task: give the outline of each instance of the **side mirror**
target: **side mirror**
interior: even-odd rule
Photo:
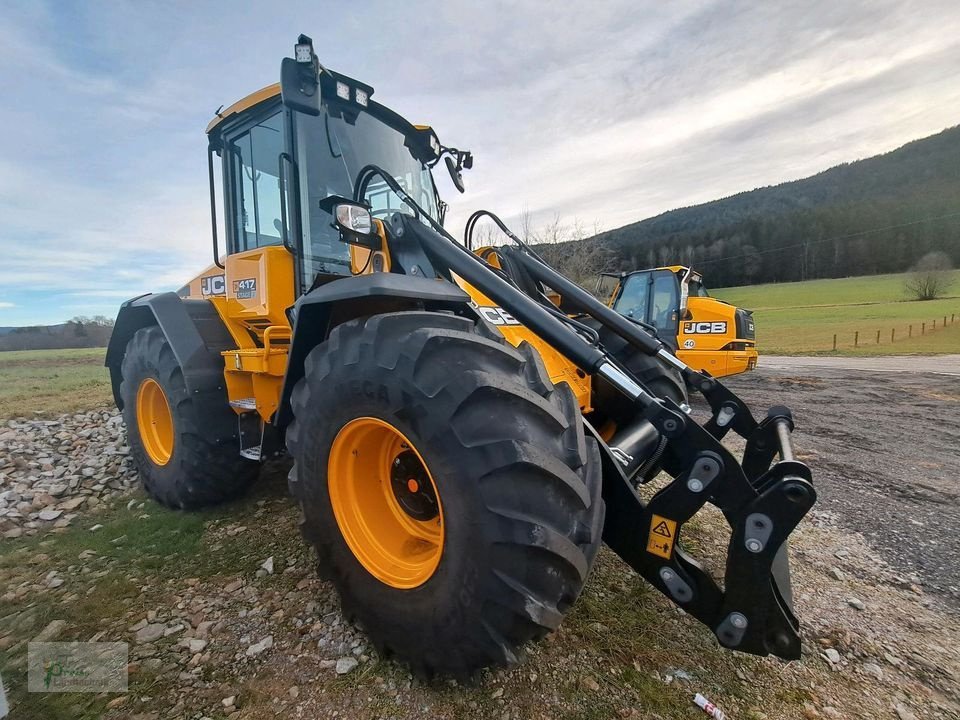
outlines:
[[[295,47],[295,58],[283,58],[281,66],[281,96],[283,105],[295,111],[315,116],[321,113],[321,96],[319,80],[320,64],[313,50],[312,38],[301,34]]]
[[[445,157],[445,163],[453,183],[457,190],[461,193],[465,193],[465,187],[460,168],[450,155]]]
[[[340,231],[340,241],[373,250],[381,250],[381,238],[374,228],[371,215],[369,209],[357,203],[340,201],[333,206],[334,226]]]

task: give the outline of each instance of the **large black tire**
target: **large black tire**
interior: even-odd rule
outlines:
[[[305,375],[291,394],[295,420],[287,431],[287,444],[294,458],[289,485],[303,512],[302,531],[317,553],[321,575],[336,584],[346,617],[360,622],[381,654],[405,660],[421,677],[439,673],[464,676],[489,665],[515,663],[520,646],[555,629],[580,594],[600,543],[604,516],[599,452],[594,439],[585,437],[577,402],[567,384],[552,385],[536,352],[526,343],[515,349],[486,325],[455,315],[404,311],[341,324],[306,358]],[[400,590],[376,579],[356,558],[340,532],[328,492],[328,462],[333,441],[345,424],[361,416],[385,420],[403,433],[423,456],[442,504],[445,535],[438,567],[423,584]]]
[[[225,391],[222,404],[217,411],[224,413],[223,417],[213,418],[201,413],[194,398],[186,390],[182,371],[169,344],[160,327],[153,326],[138,330],[128,343],[122,363],[122,380],[120,391],[129,445],[145,490],[162,505],[178,509],[192,509],[223,502],[243,494],[259,474],[259,463],[242,458],[239,454],[239,443],[234,437],[215,437],[211,428],[236,426],[236,418],[229,406]],[[151,378],[162,388],[173,423],[173,448],[168,461],[162,465],[155,462],[147,451],[138,424],[137,395],[142,383]]]

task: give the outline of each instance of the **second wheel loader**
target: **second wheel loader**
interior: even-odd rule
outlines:
[[[190,509],[240,495],[256,478],[262,459],[287,451],[293,458],[288,487],[302,512],[302,533],[316,551],[321,573],[336,585],[346,615],[360,622],[382,654],[398,656],[420,673],[468,674],[485,666],[514,662],[522,646],[556,628],[577,600],[603,541],[660,592],[711,629],[723,646],[750,653],[796,659],[800,653],[799,626],[791,607],[786,539],[816,500],[810,470],[792,457],[790,411],[775,407],[759,422],[741,400],[715,379],[690,369],[652,336],[547,266],[490,213],[516,245],[468,251],[443,228],[444,209],[430,172],[442,159],[459,188],[471,153],[442,145],[432,128],[414,125],[372,99],[373,87],[320,66],[309,38],[302,36],[281,66],[281,81],[221,111],[208,128],[214,263],[176,293],[151,294],[123,303],[107,353],[115,399],[125,418],[131,448],[146,490],[167,506]],[[722,584],[683,549],[684,524],[709,502],[721,509],[731,529]],[[228,253],[219,257],[214,174],[219,156]],[[685,386],[704,395],[712,416],[702,425],[690,414]],[[669,480],[645,503],[636,489],[662,471]],[[720,441],[731,430],[747,439],[741,462]]]

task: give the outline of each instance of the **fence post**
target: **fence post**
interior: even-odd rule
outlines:
[[[908,338],[912,338],[912,324],[910,324],[909,327],[908,334]]]
[[[891,342],[892,344],[895,340],[895,328],[892,328],[891,331]]]
[[[858,343],[859,331],[855,331],[855,337],[854,344],[855,348],[858,347]]]
[[[921,331],[921,335],[924,335],[925,333],[925,327],[926,323],[924,321],[922,324]]]
[[[878,330],[876,336],[876,344],[880,344],[880,340],[881,330]]]
[[[832,346],[833,351],[836,351],[837,347],[837,336],[835,333],[833,336],[833,348]]]
[[[935,330],[936,328],[936,321],[934,318],[932,325],[932,329]]]

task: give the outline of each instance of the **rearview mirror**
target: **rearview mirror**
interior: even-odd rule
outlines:
[[[459,168],[452,158],[449,155],[445,157],[445,162],[452,181],[457,190],[461,193],[465,193],[465,187],[462,175]]]
[[[295,47],[295,58],[283,58],[281,66],[281,97],[283,105],[295,111],[315,116],[321,113],[321,95],[319,81],[319,62],[314,52],[311,38],[301,34]]]

